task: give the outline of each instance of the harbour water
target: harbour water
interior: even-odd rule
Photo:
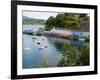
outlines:
[[[61,38],[57,38],[44,36],[39,36],[33,35],[23,34],[23,39],[22,37],[23,41],[22,39],[23,43],[23,50],[22,57],[23,69],[36,68],[42,68],[44,67],[44,63],[46,62],[48,63],[48,67],[57,67],[58,62],[60,61],[62,57],[62,53],[60,47],[62,45],[73,44],[71,45],[76,46],[74,47],[78,49],[82,46],[83,42],[84,41],[72,41],[65,39]],[[42,28],[45,26],[43,25],[23,25],[23,31],[26,30],[39,30],[37,29]]]

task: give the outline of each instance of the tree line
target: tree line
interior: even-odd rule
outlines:
[[[57,28],[57,27],[60,28],[58,27],[63,28],[76,29],[80,28],[80,20],[89,20],[89,16],[86,15],[88,14],[81,14],[67,13],[59,13],[55,16],[57,17],[50,16],[46,22],[45,23],[46,27],[45,25],[45,30],[49,31],[50,30],[54,27]]]

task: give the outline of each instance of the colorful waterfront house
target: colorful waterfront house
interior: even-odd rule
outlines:
[[[51,31],[51,32],[56,34],[60,37],[66,37],[71,35],[71,31],[67,29],[55,28],[57,29],[53,28]]]
[[[72,36],[82,37],[81,38],[83,37],[83,32],[77,32],[79,31],[75,32],[77,31],[73,32],[72,31]]]
[[[89,34],[90,36],[89,32],[83,32],[83,36],[87,38],[89,38]]]
[[[58,32],[60,36],[65,36],[63,37],[70,36],[71,35],[71,31],[65,30],[59,30]]]
[[[83,32],[78,32],[78,36],[82,38],[83,36]]]

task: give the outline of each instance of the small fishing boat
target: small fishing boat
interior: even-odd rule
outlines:
[[[48,45],[44,46],[46,48],[49,46],[46,46]]]
[[[85,41],[85,39],[83,38],[79,38],[79,41]]]
[[[34,37],[33,37],[32,39],[38,39]]]
[[[30,50],[32,48],[27,48],[29,47],[22,49],[24,50]]]
[[[39,49],[40,50],[45,48],[43,47],[41,47],[37,49]]]
[[[41,39],[44,40],[46,39]]]
[[[36,43],[39,44],[40,44],[40,42]]]

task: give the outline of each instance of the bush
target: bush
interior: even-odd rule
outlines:
[[[64,45],[62,48],[62,50],[63,58],[59,61],[58,66],[75,66],[77,64],[78,54],[77,55],[78,51],[71,45]]]
[[[81,48],[79,57],[80,65],[89,65],[89,43],[84,43],[82,48]]]
[[[71,45],[64,45],[62,48],[62,52],[63,56],[61,60],[59,61],[57,66],[61,67],[66,66],[82,66],[89,65],[89,43],[84,43],[82,48],[79,50],[81,51],[79,51]]]

